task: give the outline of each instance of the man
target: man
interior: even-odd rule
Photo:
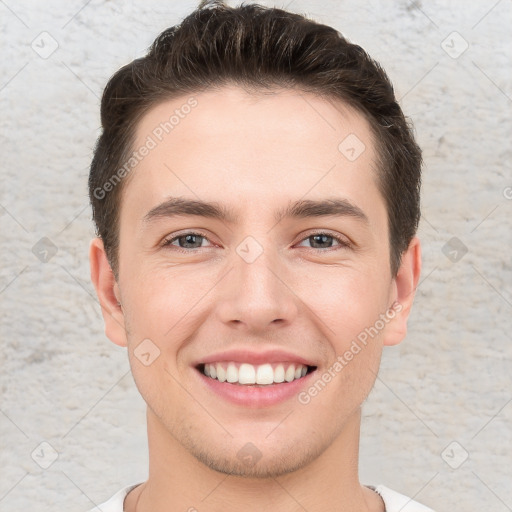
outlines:
[[[421,154],[383,70],[358,46],[351,44],[333,29],[288,12],[251,5],[231,9],[218,1],[206,1],[180,24],[161,33],[146,56],[123,67],[110,80],[102,97],[101,114],[103,131],[96,146],[88,184],[98,236],[90,247],[91,277],[101,303],[107,337],[127,349],[134,380],[146,403],[150,464],[148,481],[127,486],[95,510],[136,512],[335,511],[426,511],[431,510],[386,487],[361,485],[357,476],[361,407],[375,381],[383,348],[403,340],[421,268],[420,244],[415,235],[419,217]]]

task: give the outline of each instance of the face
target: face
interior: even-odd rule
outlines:
[[[384,344],[393,344],[402,315],[388,313],[399,294],[397,280],[391,276],[386,206],[376,186],[376,157],[370,127],[363,117],[346,106],[291,90],[255,95],[227,86],[219,91],[196,94],[194,107],[184,109],[188,96],[155,106],[138,125],[136,148],[155,142],[125,183],[120,214],[119,277],[113,289],[122,307],[112,315],[125,329],[107,326],[107,334],[116,343],[127,346],[134,379],[148,406],[148,415],[178,443],[199,460],[217,471],[248,476],[278,475],[303,467],[322,453],[339,437],[372,388]],[[167,134],[161,127],[177,109],[182,113]]]

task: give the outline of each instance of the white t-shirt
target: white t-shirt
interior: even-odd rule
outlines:
[[[382,498],[385,504],[385,508],[386,512],[435,512],[431,509],[405,496],[382,485],[375,486],[366,486],[378,493]],[[128,493],[141,483],[138,483],[127,486],[119,491],[106,502],[88,511],[90,512],[124,512],[123,508],[124,500]]]

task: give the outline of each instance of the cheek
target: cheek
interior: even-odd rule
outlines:
[[[142,272],[136,277],[131,277],[125,287],[127,291],[128,298],[127,302],[130,306],[129,316],[135,321],[134,325],[162,333],[157,330],[159,326],[167,325],[167,329],[190,309],[191,305],[197,301],[201,295],[201,291],[205,286],[205,279],[201,279],[192,272],[181,269],[162,269],[154,268],[147,272]]]
[[[167,366],[165,353],[161,352],[158,358],[148,365],[142,363],[136,355],[130,354],[130,365],[134,381],[141,396],[155,415],[161,419],[166,418],[171,420],[171,425],[179,421],[179,411],[182,411],[185,407],[187,395],[183,390],[182,384],[174,369]]]
[[[127,283],[125,319],[128,331],[128,344],[134,378],[141,379],[142,386],[146,382],[150,386],[150,380],[169,380],[173,382],[171,375],[176,372],[176,364],[180,364],[181,350],[191,335],[197,331],[204,316],[208,293],[214,284],[213,276],[181,269],[161,269],[141,274]],[[142,351],[158,355],[151,367],[153,371],[146,371],[137,359],[137,355]],[[148,349],[143,348],[145,343]]]
[[[320,402],[326,407],[335,403],[340,403],[339,414],[342,419],[347,412],[365,400],[374,384],[382,352],[382,337],[385,327],[380,319],[389,307],[388,300],[389,290],[376,273],[342,269],[337,269],[330,279],[317,282],[316,292],[310,294],[311,298],[309,305],[322,320],[319,324],[326,338],[329,342],[331,351],[327,368],[320,372],[318,378],[321,382],[315,387],[321,390],[324,382],[328,381],[329,392],[321,394]]]
[[[389,290],[377,272],[373,272],[367,268],[363,270],[350,268],[336,268],[309,281],[309,288],[303,287],[300,297],[307,297],[307,304],[323,319],[326,330],[326,337],[332,340],[338,353],[348,343],[366,329],[374,325],[380,315],[386,311],[389,306],[388,302]]]

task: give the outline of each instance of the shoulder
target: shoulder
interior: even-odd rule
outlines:
[[[375,486],[377,487],[369,486],[369,487],[378,493],[382,498],[386,507],[386,512],[434,512],[433,510],[415,501],[408,497],[390,489],[382,485]]]
[[[125,487],[120,490],[115,494],[107,501],[89,510],[88,512],[123,512],[124,501],[128,493],[133,489],[138,486],[142,482],[138,482]]]

